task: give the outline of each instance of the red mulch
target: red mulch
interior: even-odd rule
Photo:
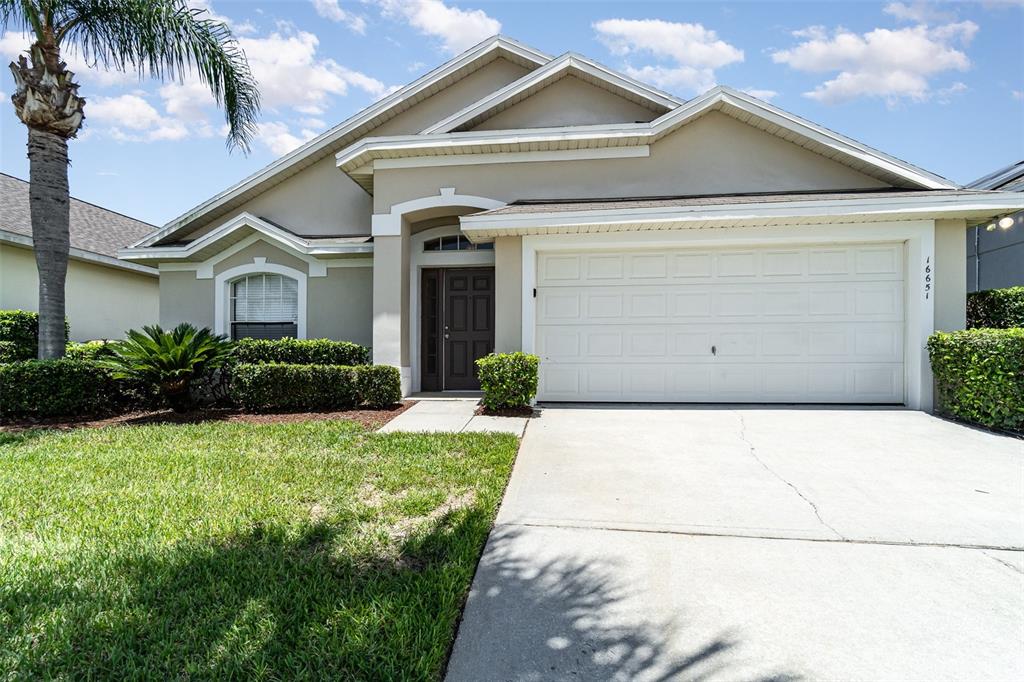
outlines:
[[[492,410],[481,405],[476,409],[475,414],[489,416],[512,417],[524,417],[529,418],[535,416],[535,410],[531,407],[507,408]]]
[[[0,427],[0,431],[15,432],[38,428],[49,428],[63,430],[78,428],[98,428],[123,425],[166,424],[192,424],[215,421],[237,422],[259,424],[330,420],[343,420],[356,421],[368,429],[377,429],[390,421],[413,405],[416,401],[404,401],[389,408],[318,412],[272,413],[248,413],[232,408],[212,408],[181,414],[169,410],[143,411],[129,413],[106,418],[23,419],[4,422]]]

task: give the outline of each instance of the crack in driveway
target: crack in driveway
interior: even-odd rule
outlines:
[[[768,472],[777,479],[792,489],[812,510],[820,524],[829,530],[842,540],[847,541],[846,537],[830,524],[824,520],[816,504],[809,498],[795,485],[786,479],[770,467],[758,456],[755,445],[747,438],[745,419],[740,411],[734,411],[740,422],[740,429],[739,438],[748,446],[750,455]]]

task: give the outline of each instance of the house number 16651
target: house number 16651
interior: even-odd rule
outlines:
[[[930,263],[930,256],[926,260],[926,264],[924,270],[924,288],[926,300],[930,298],[930,293],[932,286],[932,274],[931,276],[932,269]]]

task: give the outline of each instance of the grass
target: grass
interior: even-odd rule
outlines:
[[[208,423],[0,434],[0,678],[228,678],[436,679],[441,675],[462,604],[514,459],[516,439],[502,434],[372,434],[355,423],[338,421],[271,424]]]

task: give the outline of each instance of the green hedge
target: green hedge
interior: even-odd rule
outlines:
[[[928,347],[938,393],[937,399],[939,411],[955,417],[990,427],[1012,430],[1024,430],[1024,328],[1009,329],[977,329],[947,333],[937,332],[929,338]]]
[[[65,358],[79,360],[96,360],[100,358],[114,356],[110,348],[113,342],[101,340],[80,343],[72,342],[67,344],[65,351]]]
[[[400,374],[399,370],[395,367],[387,365],[364,365],[355,367],[357,386],[357,392],[360,403],[372,408],[384,408],[399,402],[402,396]]]
[[[401,399],[399,374],[397,368],[386,366],[360,366],[260,363],[241,363],[233,366],[230,391],[233,400],[244,409],[255,411],[284,410],[343,410],[365,404],[371,407],[386,407]]]
[[[57,360],[30,360],[0,365],[0,418],[35,418],[92,415],[100,415],[128,408],[137,398],[127,385],[114,379],[109,372],[88,361],[61,359]]]
[[[537,393],[539,360],[537,356],[519,352],[503,354],[492,354],[477,360],[478,375],[484,395],[482,401],[485,407],[493,410],[526,407],[530,405]]]
[[[38,313],[21,310],[0,310],[0,356],[0,362],[10,362],[37,358],[38,352]],[[65,319],[65,339],[69,333],[69,326]]]
[[[367,348],[354,343],[324,339],[315,339],[297,340],[290,337],[278,340],[248,339],[238,340],[235,344],[235,361],[246,364],[275,363],[310,365],[338,365],[351,366],[369,364],[370,354]]]
[[[1024,327],[1024,287],[1013,287],[970,293],[967,297],[967,328],[997,328],[1001,329],[1017,327]]]

